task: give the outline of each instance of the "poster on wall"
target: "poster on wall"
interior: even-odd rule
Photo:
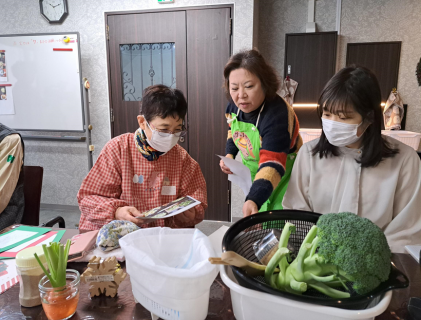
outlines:
[[[0,115],[11,115],[15,114],[14,103],[13,101],[12,88],[10,85],[0,85]]]
[[[7,76],[6,65],[6,61],[5,54],[6,56],[5,50],[0,50],[0,82],[7,82]]]

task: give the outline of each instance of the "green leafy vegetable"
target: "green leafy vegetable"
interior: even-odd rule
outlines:
[[[311,228],[302,243],[295,260],[290,263],[288,261],[289,251],[287,247],[290,234],[295,232],[295,226],[289,222],[285,224],[280,238],[278,251],[271,259],[265,271],[265,279],[273,288],[293,293],[300,294],[306,291],[310,287],[319,291],[333,298],[339,299],[351,297],[344,282],[353,281],[353,289],[360,294],[365,294],[373,290],[382,282],[388,279],[391,267],[390,262],[391,252],[384,234],[380,228],[369,220],[350,213],[339,213],[321,215],[316,225]],[[279,266],[280,273],[276,274],[275,269]],[[345,291],[339,290],[334,287],[343,287]]]
[[[67,239],[66,245],[56,242],[50,243],[50,245],[48,246],[44,244],[42,246],[49,270],[50,272],[47,271],[35,252],[34,255],[40,266],[49,280],[51,284],[51,286],[55,288],[65,286],[66,284],[66,270],[69,250],[70,250],[71,241]]]

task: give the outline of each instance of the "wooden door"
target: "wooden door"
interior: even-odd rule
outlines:
[[[286,39],[284,73],[285,78],[288,75],[299,83],[294,98],[294,103],[317,103],[320,94],[329,79],[335,74],[336,62],[337,32],[310,33],[292,34],[286,34]]]
[[[142,95],[142,91],[150,85],[163,83],[166,85],[178,88],[186,95],[187,90],[186,55],[186,11],[176,11],[174,12],[122,14],[108,15],[107,19],[109,39],[109,53],[111,104],[111,115],[112,137],[137,130],[138,126],[136,118],[139,114]],[[188,144],[188,138],[179,143],[187,150]]]
[[[200,165],[207,184],[208,206],[205,219],[209,220],[230,221],[229,204],[229,185],[226,174],[222,173],[219,166],[219,160],[216,155],[225,155],[225,149],[227,133],[227,127],[224,114],[227,102],[222,86],[223,82],[223,69],[229,58],[231,50],[230,8],[219,8],[215,9],[195,10],[187,10],[187,45],[188,79],[189,127],[189,153]]]
[[[348,66],[352,64],[363,66],[371,70],[377,76],[381,90],[382,98],[382,102],[386,102],[393,88],[397,88],[400,60],[401,44],[400,40],[395,42],[382,42],[360,43],[348,43],[347,46],[346,65]]]
[[[175,86],[185,94],[188,104],[188,112],[186,122],[188,133],[184,141],[180,143],[199,164],[207,182],[208,208],[205,213],[205,220],[230,221],[229,186],[227,176],[221,172],[216,154],[225,155],[227,128],[224,115],[227,101],[222,88],[223,80],[223,69],[231,53],[231,4],[219,7],[178,8],[171,11],[165,11],[130,13],[112,13],[106,14],[109,31],[108,53],[109,57],[109,80],[112,121],[112,137],[128,132],[134,132],[138,127],[136,119],[140,109],[141,91],[152,83],[141,83],[132,76],[144,73],[149,74],[153,68],[137,68],[127,62],[127,49],[130,53],[128,62],[133,60],[133,50],[138,50],[140,45],[175,44]],[[170,64],[166,64],[165,70],[171,69]]]

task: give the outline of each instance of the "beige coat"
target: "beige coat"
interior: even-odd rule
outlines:
[[[377,167],[363,168],[354,160],[362,154],[360,150],[345,148],[340,148],[342,154],[339,156],[320,159],[318,155],[312,157],[311,150],[317,144],[318,138],[303,145],[298,154],[292,173],[288,188],[283,201],[283,209],[294,209],[311,211],[324,214],[328,213],[351,212],[369,219],[378,225],[384,231],[393,252],[405,252],[404,245],[421,244],[421,162],[415,151],[407,145],[389,137],[383,137],[392,144],[394,148],[399,148],[400,152],[394,157],[383,160]]]
[[[11,134],[3,139],[0,145],[0,214],[6,208],[15,189],[17,184],[22,166],[23,160],[23,150],[21,140],[19,134]],[[13,156],[13,161],[9,158]]]

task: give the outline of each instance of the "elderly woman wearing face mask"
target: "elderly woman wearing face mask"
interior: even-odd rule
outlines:
[[[282,209],[282,200],[288,184],[289,178],[296,154],[302,144],[302,140],[299,134],[299,124],[293,109],[276,93],[279,87],[279,81],[273,68],[268,65],[260,53],[254,50],[240,52],[231,57],[224,69],[225,89],[230,102],[226,110],[226,117],[230,128],[226,148],[227,157],[234,158],[239,151],[243,162],[250,170],[253,183],[243,206],[243,215],[247,216],[262,211]],[[224,173],[231,174],[230,170],[221,159],[220,166]]]
[[[185,134],[184,119],[187,112],[187,103],[181,91],[176,89],[171,89],[163,85],[155,85],[145,89],[143,96],[141,115],[136,117],[140,128],[134,133],[127,133],[114,138],[106,144],[92,169],[84,180],[77,196],[81,213],[79,228],[86,230],[95,230],[114,220],[123,220],[130,221],[142,227],[191,227],[203,220],[207,204],[206,185],[203,175],[199,166],[182,147],[177,144],[179,137]],[[144,219],[144,212],[166,204],[174,200],[188,195],[200,201],[200,205],[175,216],[164,219]]]
[[[293,169],[288,189],[283,200],[284,209],[295,209],[326,213],[350,212],[369,219],[378,225],[384,231],[393,252],[404,252],[404,245],[421,244],[421,176],[420,159],[412,148],[394,139],[381,135],[381,123],[382,117],[380,88],[375,75],[363,67],[347,67],[338,72],[327,84],[319,98],[319,112],[322,119],[323,132],[320,138],[304,144],[299,153]]]

